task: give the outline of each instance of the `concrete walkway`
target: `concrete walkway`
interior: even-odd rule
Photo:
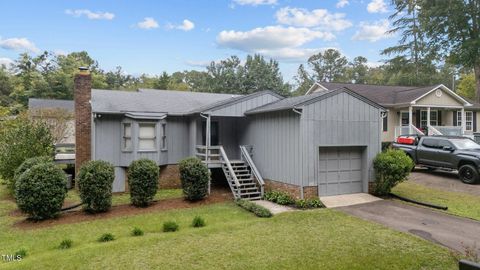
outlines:
[[[328,208],[332,208],[348,206],[367,203],[382,200],[379,198],[366,193],[356,193],[354,194],[350,194],[330,196],[321,197],[320,199],[324,205]]]
[[[252,201],[252,202],[264,207],[270,210],[270,212],[274,215],[285,212],[291,211],[295,211],[295,209],[291,207],[277,204],[269,201],[263,200],[254,200],[256,201]]]
[[[476,242],[477,249],[477,253],[480,257],[480,222],[443,213],[425,208],[388,200],[383,200],[375,202],[338,208],[339,210],[366,220],[373,221],[399,231],[411,233],[425,239],[444,246],[465,254],[465,247],[473,247]]]

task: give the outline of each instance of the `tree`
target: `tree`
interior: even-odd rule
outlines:
[[[321,52],[313,55],[308,59],[308,63],[314,72],[313,77],[316,81],[337,82],[343,81],[348,62],[347,58],[341,54],[338,50],[332,49],[327,49],[324,53]]]
[[[365,84],[367,79],[367,74],[369,69],[367,65],[368,59],[362,56],[358,56],[353,59],[353,61],[349,64],[350,66],[347,73],[350,73],[348,77],[348,81],[352,81],[356,83],[357,84]]]
[[[11,76],[5,65],[0,65],[0,106],[7,106],[12,103],[12,100],[9,96],[13,90],[13,84]]]
[[[470,99],[474,99],[475,98],[476,86],[475,78],[475,74],[471,73],[469,74],[464,74],[461,78],[458,85],[457,89],[457,93],[462,96]]]
[[[295,91],[294,90],[294,95],[304,95],[310,88],[314,83],[314,81],[302,63],[297,70],[297,74],[294,78],[294,82],[295,81],[297,87]]]
[[[474,69],[476,85],[476,100],[480,103],[480,5],[480,1],[476,0],[423,0],[418,2],[419,8],[419,17],[426,34],[429,39],[429,45],[432,50],[440,49],[441,54],[448,57],[452,63],[463,65],[465,67]]]
[[[33,111],[30,111],[30,114],[34,120],[41,121],[47,125],[51,133],[55,144],[59,143],[63,143],[66,137],[74,135],[74,122],[73,124],[74,117],[73,113],[65,109],[57,108],[53,108],[49,109],[45,108],[37,110]]]
[[[164,71],[158,78],[154,83],[154,88],[157,89],[168,89],[168,86],[170,81],[170,77],[167,72]]]

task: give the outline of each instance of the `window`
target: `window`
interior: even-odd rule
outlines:
[[[465,111],[465,127],[466,131],[472,131],[473,129],[473,112],[471,111]],[[462,115],[461,111],[457,111],[457,126],[461,126],[462,124]]]
[[[166,123],[162,123],[161,128],[162,126],[162,140],[161,145],[162,143],[162,150],[166,150],[167,149],[166,130]]]
[[[156,130],[156,125],[153,123],[141,123],[139,124],[138,145],[138,150],[141,151],[152,151],[156,150],[156,133],[155,128]]]
[[[131,123],[123,123],[123,136],[122,145],[122,149],[128,151],[128,150],[132,150],[132,128]]]
[[[388,115],[385,115],[384,119],[383,117],[383,131],[386,132],[388,131]]]
[[[425,138],[422,143],[422,144],[424,147],[433,148],[437,148],[438,146],[438,141],[435,139],[429,139]]]
[[[438,143],[438,147],[439,149],[443,149],[445,147],[452,147],[452,144],[447,140],[439,140]]]
[[[427,120],[428,111],[422,110],[420,116],[420,127],[421,129],[425,129],[428,125]],[[438,124],[438,115],[436,110],[431,110],[430,113],[430,125],[433,126],[437,126]]]

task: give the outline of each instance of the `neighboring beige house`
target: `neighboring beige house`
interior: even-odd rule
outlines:
[[[75,131],[74,108],[74,104],[73,100],[38,99],[34,98],[30,98],[28,104],[29,113],[30,117],[44,121],[49,125],[56,144],[75,144]]]
[[[473,138],[474,132],[478,132],[480,106],[470,102],[457,94],[444,85],[436,85],[423,87],[401,86],[390,86],[358,84],[317,82],[307,91],[306,95],[322,91],[332,90],[344,87],[349,89],[381,105],[388,110],[383,120],[382,131],[382,142],[389,142],[394,141],[397,136],[406,134],[433,135],[464,135]]]

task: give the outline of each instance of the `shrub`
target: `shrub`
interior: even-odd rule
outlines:
[[[166,221],[168,222],[164,222],[163,227],[163,232],[174,232],[178,230],[179,229],[179,225],[174,221]]]
[[[205,220],[201,217],[200,216],[196,216],[196,218],[195,216],[192,222],[192,227],[196,228],[203,227],[207,224],[206,223]]]
[[[19,257],[23,259],[24,258],[28,255],[27,250],[24,248],[19,249],[21,250],[16,251],[14,255],[15,255],[15,258],[19,258]]]
[[[74,242],[70,239],[64,239],[60,244],[58,248],[61,249],[68,249],[72,247],[73,243]]]
[[[237,205],[255,214],[256,216],[261,217],[271,217],[272,215],[272,213],[266,208],[262,206],[256,204],[250,201],[249,201],[242,199],[236,199],[235,201]]]
[[[13,191],[15,187],[15,181],[14,177],[15,171],[25,160],[33,157],[44,156],[54,156],[53,138],[47,125],[41,122],[29,120],[28,117],[22,115],[11,121],[11,125],[6,126],[0,130],[0,175],[8,184],[11,191]]]
[[[302,199],[300,200],[296,200],[295,202],[295,206],[298,208],[304,209],[317,208],[323,208],[324,206],[322,202],[318,199]]]
[[[105,161],[97,160],[95,161],[90,161],[82,166],[77,177],[80,196],[84,205],[84,209],[88,212],[96,213],[97,212],[104,212],[110,209],[112,202],[112,184],[115,178],[113,165]]]
[[[139,229],[141,228],[135,227],[132,231],[131,235],[134,236],[143,236],[144,234],[143,230]]]
[[[67,193],[66,182],[66,177],[63,171],[52,163],[43,163],[34,166],[30,169],[21,174],[15,187],[15,195],[17,206],[24,212],[34,219],[45,219],[55,217],[60,211]]]
[[[133,161],[129,168],[128,173],[128,182],[130,190],[130,197],[132,204],[138,207],[145,207],[149,205],[152,201],[158,189],[159,168],[155,162],[151,160],[145,159],[141,159],[139,160]]]
[[[210,174],[207,167],[202,163],[200,159],[192,157],[180,160],[179,167],[182,187],[184,195],[187,200],[193,201],[203,199],[207,195],[208,191],[208,186],[210,179]]]
[[[269,191],[264,194],[264,199],[282,205],[291,205],[295,203],[295,201],[288,193],[279,191]]]
[[[52,158],[48,156],[42,156],[38,157],[34,157],[26,159],[19,167],[17,167],[14,173],[14,181],[13,183],[17,182],[18,179],[22,173],[23,173],[32,167],[39,164],[44,163],[53,162]]]
[[[389,149],[384,152],[379,153],[375,158],[373,163],[375,171],[375,184],[374,193],[379,196],[384,196],[390,193],[391,189],[399,183],[405,180],[409,174],[413,166],[413,162],[403,151],[394,149]]]
[[[115,236],[113,234],[109,233],[105,233],[103,234],[98,238],[98,242],[106,242],[113,241],[115,240]]]

